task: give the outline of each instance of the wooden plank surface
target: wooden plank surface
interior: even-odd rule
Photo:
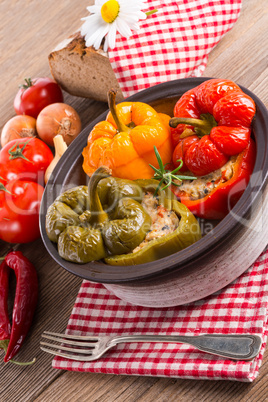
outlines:
[[[66,272],[49,257],[40,239],[32,244],[20,245],[19,249],[32,261],[37,268],[40,286],[39,301],[32,328],[18,357],[21,360],[38,359],[33,366],[23,368],[1,362],[0,401],[133,401],[211,401],[227,401],[231,400],[248,401],[266,401],[266,385],[268,370],[268,353],[266,352],[259,376],[252,384],[224,381],[194,381],[147,377],[121,376],[66,372],[52,369],[50,356],[39,349],[40,334],[47,329],[63,332],[66,326],[82,280]],[[0,29],[0,65],[1,72],[0,89],[1,93],[0,110],[0,128],[14,115],[13,100],[19,84],[28,76],[49,76],[47,56],[54,46],[80,26],[80,18],[86,15],[86,8],[90,2],[86,0],[48,0],[40,2],[35,0],[1,0],[0,5],[1,24]],[[267,72],[268,36],[268,5],[266,0],[244,0],[241,15],[234,27],[221,41],[211,53],[204,76],[229,78],[249,88],[268,106],[268,76]],[[107,104],[78,98],[65,94],[65,101],[74,107],[79,112],[84,127],[99,114],[107,109]],[[9,249],[10,245],[0,241],[1,256]],[[15,282],[13,277],[11,285],[14,294]]]

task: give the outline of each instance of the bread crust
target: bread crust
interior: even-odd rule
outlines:
[[[86,47],[85,42],[79,31],[60,43],[48,56],[49,64],[52,76],[64,90],[73,95],[81,97],[90,98],[100,101],[107,102],[107,94],[110,89],[117,91],[117,101],[123,101],[123,95],[110,63],[107,53],[101,48],[96,50],[92,47]]]

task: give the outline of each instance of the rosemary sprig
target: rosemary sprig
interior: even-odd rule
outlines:
[[[181,161],[180,162],[179,166],[172,171],[166,170],[166,166],[169,164],[163,165],[163,163],[161,157],[155,145],[154,147],[154,151],[158,162],[159,168],[154,167],[150,163],[149,165],[154,171],[155,172],[153,178],[160,181],[155,191],[155,195],[158,193],[159,189],[164,190],[170,186],[172,185],[176,186],[180,186],[182,184],[182,180],[193,180],[197,179],[197,178],[193,176],[179,175],[176,174],[181,168],[183,166],[183,162],[182,160],[178,160],[177,162]],[[167,184],[163,187],[162,188],[162,183]],[[177,183],[173,180],[176,180],[180,183]]]

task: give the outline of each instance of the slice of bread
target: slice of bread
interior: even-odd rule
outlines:
[[[107,102],[107,94],[110,89],[117,91],[117,102],[123,100],[123,96],[112,68],[107,54],[101,49],[96,50],[92,47],[86,47],[84,39],[79,31],[59,44],[48,56],[51,73],[55,80],[64,90],[73,95],[81,97],[91,98],[100,101]]]

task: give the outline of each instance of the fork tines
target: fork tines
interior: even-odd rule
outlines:
[[[79,361],[87,360],[92,354],[92,349],[94,349],[98,340],[98,337],[79,336],[73,335],[68,335],[56,333],[45,331],[41,336],[45,338],[59,343],[55,344],[44,342],[40,342],[41,349],[46,352],[63,357],[74,360],[81,360]],[[63,345],[79,346],[77,347],[68,347]],[[65,351],[69,353],[63,353],[60,351]],[[44,347],[43,346],[49,347],[49,349]],[[82,349],[86,347],[88,349]],[[79,355],[75,355],[76,352]]]

